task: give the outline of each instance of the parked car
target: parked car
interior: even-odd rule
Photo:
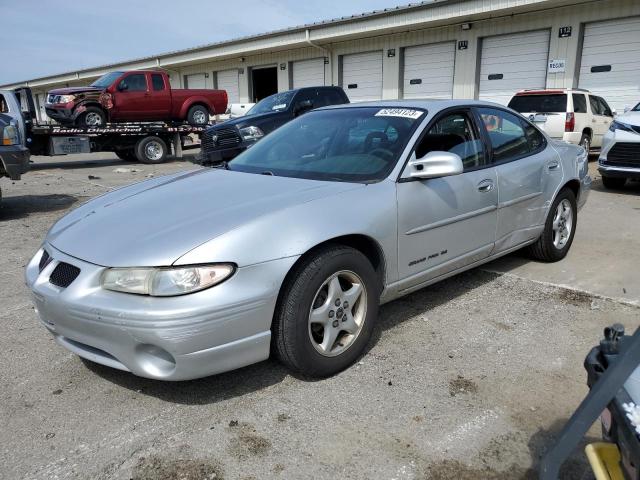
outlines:
[[[232,159],[269,133],[302,114],[312,109],[325,106],[349,103],[348,97],[340,87],[308,87],[281,92],[265,98],[256,104],[242,117],[212,126],[202,136],[202,151],[199,161],[203,164],[213,164]]]
[[[226,113],[230,116],[227,118],[232,119],[241,117],[247,114],[256,103],[233,103],[235,104],[230,104]]]
[[[216,168],[182,172],[141,182],[101,195],[66,215],[50,229],[43,244],[26,267],[26,277],[39,317],[58,343],[86,359],[146,377],[168,380],[184,380],[222,372],[267,359],[272,352],[293,370],[314,376],[327,376],[346,368],[362,354],[371,336],[381,304],[525,246],[534,258],[551,262],[564,258],[573,242],[579,208],[586,203],[590,182],[584,149],[553,140],[516,113],[498,105],[471,100],[374,102],[335,106],[311,111],[284,125],[234,159]]]
[[[613,118],[615,113],[603,98],[592,94],[588,90],[578,89],[547,89],[545,90],[526,90],[518,92],[510,101],[508,106],[522,114],[553,138],[563,140],[570,143],[580,145],[588,151],[594,147],[599,148],[602,144],[603,138]]]
[[[622,188],[628,179],[640,179],[640,102],[632,109],[621,115],[617,116],[610,126],[604,137],[603,145],[599,159],[599,171],[602,176],[604,187],[613,189]]]
[[[4,113],[0,113],[0,178],[4,177],[8,177],[12,180],[20,180],[22,174],[28,171],[30,155],[29,150],[22,145],[19,129],[12,117]],[[2,199],[2,192],[0,188],[0,203]],[[0,103],[0,110],[3,108]]]
[[[56,89],[48,92],[45,109],[47,115],[61,124],[70,124],[93,127],[103,126],[106,122],[151,121],[186,121],[193,125],[206,125],[209,121],[209,116],[225,112],[227,107],[227,93],[223,90],[195,89],[172,89],[168,76],[164,71],[148,70],[137,70],[124,72],[111,72],[104,75],[88,87],[75,87]]]

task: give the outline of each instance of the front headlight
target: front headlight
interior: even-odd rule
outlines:
[[[135,294],[155,296],[176,296],[196,292],[211,287],[224,281],[234,273],[235,267],[231,264],[214,264],[210,265],[198,265],[178,267],[156,268],[111,268],[104,271],[102,275],[102,287],[109,290]]]
[[[16,145],[20,144],[20,141],[18,129],[13,125],[8,125],[4,127],[2,137],[2,145]]]
[[[57,99],[58,101],[56,102],[61,104],[68,103],[74,101],[75,97],[74,95],[60,95]]]
[[[255,126],[251,126],[242,128],[238,130],[244,141],[255,141],[263,137],[264,135],[263,131],[259,128]]]
[[[620,130],[629,132],[633,132],[634,131],[631,127],[631,126],[621,122],[613,120],[610,125],[609,130],[613,132],[617,130]]]

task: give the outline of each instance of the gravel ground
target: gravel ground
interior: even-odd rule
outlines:
[[[538,459],[587,391],[582,361],[590,348],[599,340],[603,327],[617,320],[632,328],[640,324],[638,307],[516,277],[473,270],[384,306],[372,343],[358,364],[336,376],[319,382],[297,377],[272,360],[226,374],[190,382],[164,384],[85,362],[56,345],[34,315],[23,280],[23,266],[39,245],[49,226],[70,207],[117,185],[192,166],[181,162],[152,167],[127,164],[106,156],[94,162],[47,163],[24,176],[22,182],[1,182],[6,204],[0,212],[0,243],[5,253],[0,260],[0,318],[5,332],[0,338],[0,425],[0,478],[15,479],[292,479],[303,478],[489,480],[533,478]],[[584,457],[579,451],[566,466],[563,478],[587,479]],[[114,173],[118,167],[143,169],[138,172]],[[597,425],[590,432],[592,441],[599,434]]]

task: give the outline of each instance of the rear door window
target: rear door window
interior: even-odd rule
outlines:
[[[508,112],[502,110],[487,108],[478,109],[483,124],[491,143],[493,154],[493,163],[499,163],[514,160],[530,154],[529,141],[522,125],[520,118]]]
[[[508,106],[512,109],[520,113],[562,113],[566,112],[567,104],[567,94],[537,94],[535,95],[518,95],[512,98]]]
[[[152,74],[152,82],[153,90],[156,91],[161,91],[165,89],[165,86],[163,76],[160,74]]]
[[[572,96],[573,101],[574,113],[587,113],[587,109],[585,95],[583,94],[579,94],[573,93]]]
[[[598,102],[597,97],[590,95],[589,97],[589,101],[592,112],[592,114],[597,115],[603,115],[603,110],[601,104]]]

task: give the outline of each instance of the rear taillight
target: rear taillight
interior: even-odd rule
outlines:
[[[110,109],[113,108],[113,98],[111,94],[107,92],[105,92],[100,95],[100,102],[102,106],[106,109]]]
[[[574,113],[568,112],[566,115],[565,128],[565,132],[573,132],[575,127],[575,117]]]

